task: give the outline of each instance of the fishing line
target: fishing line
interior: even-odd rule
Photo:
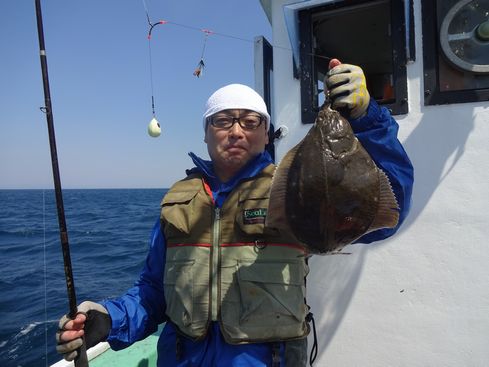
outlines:
[[[158,22],[152,23],[150,19],[149,11],[146,2],[146,0],[142,0],[146,15],[147,20],[150,27],[148,34],[148,38],[151,38],[152,31],[154,27],[160,24],[171,24],[180,27],[192,30],[206,33],[202,55],[205,49],[205,43],[207,40],[207,36],[212,33],[212,34],[227,38],[238,40],[244,42],[251,43],[255,43],[255,41],[241,37],[224,33],[219,32],[211,31],[194,26],[186,24],[165,20],[161,20]],[[305,55],[309,56],[323,59],[327,60],[331,60],[333,57],[318,54],[314,53],[305,53]],[[272,48],[284,50],[291,52],[294,51],[290,48],[271,44]]]
[[[155,26],[162,23],[161,22],[153,23],[152,24],[149,14],[148,8],[145,0],[142,0],[144,8],[145,8],[146,17],[150,28],[149,29],[147,39],[148,37],[148,45],[149,59],[150,81],[151,89],[152,109],[152,113],[154,119],[155,117],[154,94],[153,72],[152,59],[151,41],[152,31]]]
[[[143,4],[145,10],[148,23],[151,25],[151,21],[150,20],[148,8],[146,3],[145,0],[142,0]]]
[[[43,188],[43,196],[42,194],[43,200],[43,241],[44,245],[43,247],[44,269],[44,315],[45,321],[44,326],[45,342],[45,363],[46,367],[48,367],[48,344],[47,327],[48,323],[47,310],[47,271],[46,248],[46,232],[45,209],[45,191]]]
[[[216,32],[213,31],[212,34],[214,34],[223,37],[237,40],[249,43],[255,43],[255,41],[248,39],[228,34],[224,33]],[[163,22],[196,31],[208,31],[197,27],[188,25],[171,21],[163,21]],[[304,53],[308,56],[322,58],[330,61],[333,57],[312,53]],[[285,50],[290,52],[294,52],[291,48],[275,45],[271,45],[273,48]]]
[[[161,127],[159,122],[156,118],[154,90],[154,84],[153,67],[151,41],[153,29],[158,25],[169,24],[188,29],[205,33],[204,42],[200,60],[196,68],[193,73],[193,75],[199,78],[205,66],[204,57],[208,36],[211,34],[244,42],[254,44],[256,41],[224,33],[216,32],[186,24],[163,20],[152,23],[146,0],[142,0],[147,22],[148,22],[149,28],[147,36],[148,40],[149,71],[150,77],[151,101],[152,114],[152,118],[148,126],[148,134],[152,137],[158,137],[161,133]],[[332,57],[311,53],[304,53],[308,56],[320,58],[331,61]],[[275,45],[271,45],[272,48],[284,50],[293,53],[292,49],[285,47]]]
[[[148,40],[149,61],[150,79],[151,93],[152,109],[152,113],[153,117],[155,117],[155,113],[154,96],[153,74],[152,67],[152,59],[151,42],[152,41]]]
[[[44,93],[45,110],[48,133],[55,192],[61,248],[63,256],[63,262],[65,273],[65,278],[67,289],[69,305],[69,318],[74,319],[77,313],[77,308],[76,295],[72,269],[68,235],[65,216],[61,183],[57,152],[51,99],[49,83],[47,59],[45,45],[41,6],[41,0],[35,0],[38,39],[39,41],[39,52]],[[84,337],[82,337],[83,345],[77,350],[78,354],[74,362],[75,367],[88,367],[88,360],[86,352],[86,345],[84,341]]]
[[[152,57],[151,40],[152,32],[155,26],[166,23],[164,21],[160,21],[152,24],[149,14],[148,8],[145,0],[142,0],[146,15],[149,27],[148,36],[148,42],[149,66],[150,74],[151,102],[152,110],[152,118],[148,126],[148,134],[152,137],[158,137],[161,133],[161,128],[159,123],[156,118],[155,107],[153,72]]]
[[[254,40],[244,38],[224,33],[212,31],[212,34],[223,37],[237,40],[249,43],[254,43]],[[166,20],[161,21],[164,24],[170,24],[178,26],[184,28],[192,30],[202,32],[207,30],[193,26]],[[334,57],[312,53],[305,53],[305,55],[313,57],[323,58],[324,59],[330,60]],[[293,52],[291,48],[276,45],[272,45],[273,48],[285,50],[291,52]],[[157,25],[158,23],[153,24]]]

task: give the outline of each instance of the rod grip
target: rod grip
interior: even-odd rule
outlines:
[[[82,346],[77,350],[78,353],[76,359],[75,357],[74,363],[75,367],[88,367],[89,365],[88,360],[86,346],[85,339],[84,337],[82,338],[83,342]]]

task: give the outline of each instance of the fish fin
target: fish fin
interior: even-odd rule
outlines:
[[[369,232],[381,228],[394,228],[398,224],[399,218],[399,206],[388,177],[383,171],[379,169],[380,192],[379,199],[379,204],[377,212],[373,221],[369,228]]]
[[[269,204],[265,226],[272,228],[283,229],[289,228],[288,222],[286,216],[286,200],[288,177],[288,173],[291,165],[294,159],[299,146],[297,145],[285,155],[275,170],[272,180]]]

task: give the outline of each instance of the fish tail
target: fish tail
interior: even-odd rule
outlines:
[[[399,218],[399,206],[388,177],[383,171],[379,169],[380,192],[378,209],[373,221],[369,228],[369,232],[381,228],[394,228],[398,224]]]

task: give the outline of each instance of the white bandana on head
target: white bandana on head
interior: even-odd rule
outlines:
[[[230,84],[219,89],[210,96],[205,105],[205,112],[203,116],[203,127],[206,128],[206,122],[207,118],[221,111],[229,109],[245,109],[254,111],[265,117],[266,123],[266,130],[268,131],[270,124],[270,116],[267,110],[267,107],[262,97],[258,93],[248,86],[240,84]]]

